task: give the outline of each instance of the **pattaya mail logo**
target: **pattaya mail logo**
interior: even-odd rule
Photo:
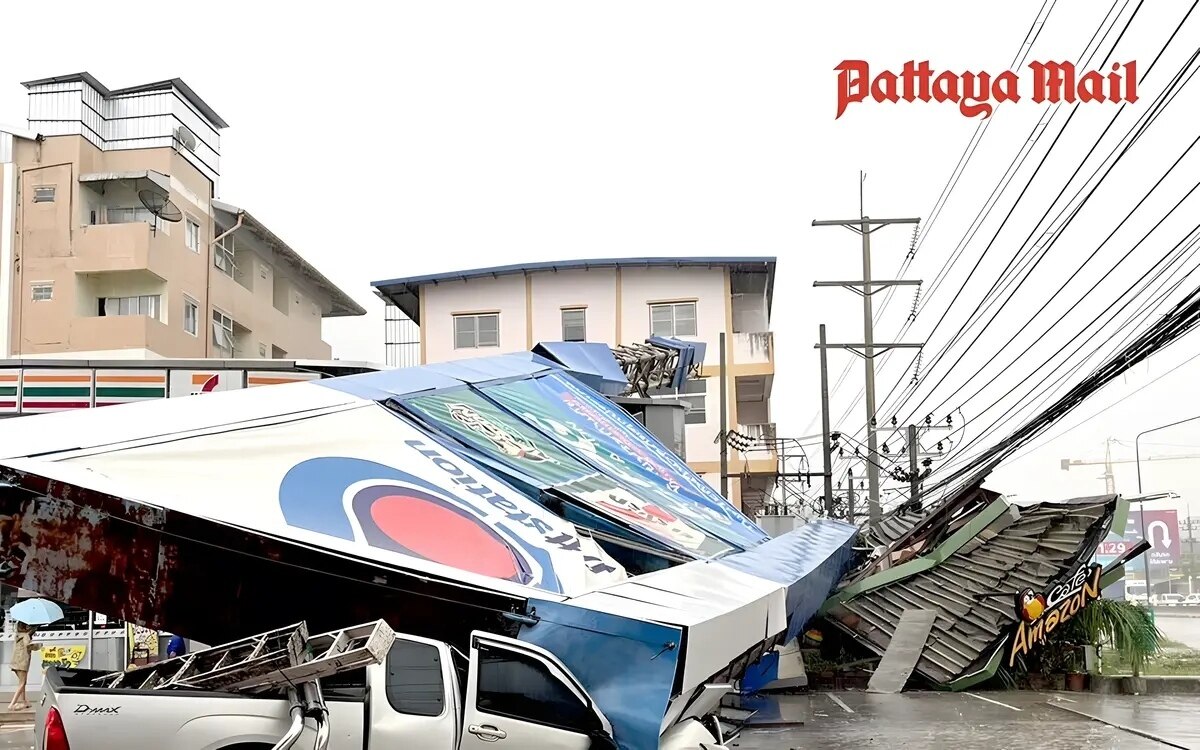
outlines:
[[[845,60],[833,69],[838,72],[838,94],[836,120],[842,116],[849,105],[871,100],[878,103],[918,102],[955,103],[963,116],[988,118],[1000,102],[1019,102],[1028,92],[1035,103],[1134,103],[1138,101],[1136,61],[1112,64],[1111,72],[1089,71],[1080,73],[1070,62],[1033,62],[1028,65],[1029,75],[1024,79],[1011,69],[995,75],[986,72],[974,73],[935,72],[927,61],[905,63],[899,74],[888,70],[872,75],[868,62],[860,60]]]

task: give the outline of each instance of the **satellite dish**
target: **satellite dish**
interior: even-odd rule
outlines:
[[[139,191],[138,197],[148,211],[155,217],[154,229],[156,232],[158,220],[174,223],[180,222],[183,217],[181,210],[163,194],[147,189]]]
[[[197,140],[194,134],[188,128],[180,126],[175,129],[175,138],[180,145],[190,151],[195,151],[197,144]]]

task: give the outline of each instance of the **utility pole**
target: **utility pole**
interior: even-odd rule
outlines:
[[[720,483],[721,495],[725,500],[729,501],[728,472],[728,421],[727,398],[727,360],[725,332],[720,332],[719,337],[719,360],[720,382],[719,396],[720,416],[720,470],[721,474]]]
[[[1115,476],[1114,478],[1111,450],[1111,444],[1115,441],[1111,437],[1106,441],[1105,448],[1105,474],[1103,475],[1106,485],[1106,494],[1111,495],[1116,494],[1115,489]]]
[[[916,424],[909,424],[907,432],[909,455],[910,504],[916,505],[919,501],[920,491],[920,476],[918,470],[918,455],[920,448],[918,443],[917,428]]]
[[[820,362],[822,412],[823,448],[824,494],[827,517],[832,518],[834,513],[834,508],[832,474],[832,451],[829,398],[826,340],[826,326],[822,323],[819,327]]]
[[[885,226],[893,224],[918,224],[920,218],[872,219],[864,215],[858,219],[840,220],[813,220],[812,226],[842,226],[861,235],[862,241],[862,279],[851,281],[814,281],[814,287],[843,287],[860,295],[863,299],[864,321],[864,335],[862,344],[834,344],[827,347],[850,349],[863,358],[865,365],[865,393],[868,443],[869,517],[872,529],[877,529],[881,519],[879,492],[879,456],[877,448],[875,402],[875,376],[874,357],[892,348],[921,348],[924,344],[875,344],[873,333],[873,314],[872,295],[890,286],[921,285],[921,280],[873,280],[871,273],[871,257],[870,234]]]
[[[1189,553],[1187,571],[1188,569],[1188,595],[1194,594],[1193,585],[1195,562],[1194,529],[1190,507],[1190,501],[1187,505]]]
[[[855,506],[854,479],[852,469],[848,471],[847,512],[847,521],[852,524],[856,524],[855,515]]]

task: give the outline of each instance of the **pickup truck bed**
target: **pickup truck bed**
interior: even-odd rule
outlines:
[[[95,671],[51,669],[47,674],[39,716],[45,716],[51,707],[56,708],[63,721],[68,741],[87,750],[124,750],[145,746],[145,742],[167,741],[164,747],[251,750],[269,750],[290,727],[289,701],[280,695],[250,696],[209,691],[163,691],[90,688],[90,680],[103,674]],[[365,747],[366,711],[366,683],[360,687],[352,685],[325,687],[325,699],[330,712],[331,737],[328,750],[361,750]],[[316,733],[311,721],[297,746],[311,747]]]

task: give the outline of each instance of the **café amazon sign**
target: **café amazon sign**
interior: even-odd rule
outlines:
[[[1028,588],[1016,595],[1016,609],[1018,624],[1013,639],[1008,660],[1009,667],[1013,666],[1017,657],[1025,655],[1043,644],[1051,633],[1070,620],[1089,603],[1100,597],[1102,568],[1098,563],[1082,564],[1070,578],[1049,588],[1045,594],[1037,593]]]

